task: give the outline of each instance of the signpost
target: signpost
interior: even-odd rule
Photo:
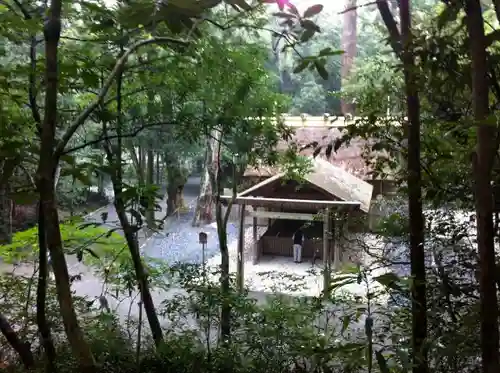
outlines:
[[[207,237],[208,239],[207,233],[203,232],[200,232],[199,235],[199,242],[202,246],[202,258],[203,278],[205,282],[206,277],[205,268],[206,270],[205,255],[205,249],[207,242]]]

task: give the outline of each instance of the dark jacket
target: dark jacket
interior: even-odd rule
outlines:
[[[303,244],[305,237],[301,229],[297,230],[293,236],[293,244],[303,245]]]

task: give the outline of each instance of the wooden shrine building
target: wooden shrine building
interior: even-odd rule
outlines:
[[[311,157],[312,171],[304,176],[302,181],[286,180],[284,173],[279,173],[262,181],[237,195],[234,203],[240,206],[240,232],[238,245],[237,266],[238,285],[241,290],[244,285],[244,263],[250,257],[255,265],[262,255],[271,255],[292,256],[292,234],[300,227],[310,227],[311,233],[306,233],[307,240],[302,251],[303,258],[313,258],[322,260],[324,269],[324,287],[328,289],[332,267],[339,270],[341,258],[341,247],[338,243],[342,233],[346,229],[349,216],[354,210],[369,213],[373,190],[372,185],[325,160]],[[253,219],[253,245],[249,252],[245,252],[244,231],[244,223],[247,206],[253,207],[249,213]],[[266,219],[268,228],[262,237],[257,236],[257,219]],[[233,196],[221,196],[226,200],[232,200]]]

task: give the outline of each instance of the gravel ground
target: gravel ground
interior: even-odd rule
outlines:
[[[165,232],[159,233],[152,237],[144,249],[144,254],[151,257],[163,260],[169,264],[177,264],[181,263],[198,264],[202,264],[202,250],[198,240],[199,233],[203,231],[208,234],[208,242],[205,251],[205,258],[207,260],[219,254],[219,247],[217,233],[215,224],[199,227],[192,227],[193,211],[183,215],[177,220],[175,217],[166,228]],[[228,245],[238,238],[238,229],[236,225],[232,223],[228,223],[227,231],[228,237]]]

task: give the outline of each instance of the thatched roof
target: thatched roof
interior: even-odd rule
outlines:
[[[362,156],[364,146],[366,145],[366,141],[359,139],[353,139],[348,147],[344,145],[337,151],[333,153],[327,158],[324,153],[324,148],[317,157],[325,160],[336,166],[345,170],[353,175],[363,179],[371,179],[369,174],[370,170]],[[299,149],[311,143],[316,143],[320,146],[326,147],[330,143],[334,142],[338,138],[342,136],[343,129],[341,126],[332,128],[328,125],[304,126],[296,128],[294,135],[289,143],[283,141],[278,144],[278,150],[285,150],[293,143],[297,144]],[[267,177],[275,175],[280,171],[276,168],[265,166],[257,168],[248,168],[245,172],[245,176]],[[300,151],[301,155],[310,156],[314,153],[314,148],[308,148]]]
[[[325,160],[310,157],[313,167],[312,171],[304,176],[304,180],[315,186],[334,198],[349,202],[359,202],[360,209],[365,212],[369,211],[373,190],[373,186],[341,168],[333,165]],[[261,188],[272,183],[278,183],[285,174],[279,173],[240,193],[238,197],[258,195]]]

